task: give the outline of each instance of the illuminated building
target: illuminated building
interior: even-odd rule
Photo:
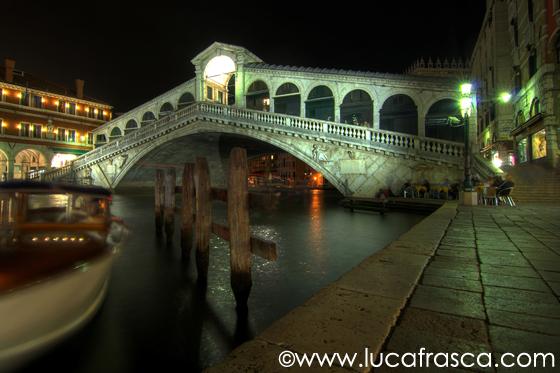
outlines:
[[[77,79],[73,90],[46,81],[26,72],[15,70],[15,61],[6,58],[0,72],[0,120],[1,124],[0,139],[0,180],[25,178],[28,172],[62,166],[77,156],[93,149],[93,131],[111,118],[111,106],[84,96],[84,81]]]
[[[478,142],[481,152],[489,159],[497,160],[506,164],[538,164],[546,166],[559,166],[560,97],[558,93],[560,86],[560,2],[556,0],[537,1],[533,0],[511,1],[487,0],[487,8],[485,17],[471,61],[473,77],[476,83],[478,103]]]

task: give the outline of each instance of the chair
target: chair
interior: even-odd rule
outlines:
[[[510,194],[513,189],[513,187],[509,187],[501,190],[500,191],[498,195],[498,199],[503,203],[514,208],[516,205],[513,199],[510,195]]]
[[[499,201],[498,200],[495,187],[487,187],[486,190],[485,194],[483,194],[483,201],[484,205],[488,204],[497,206]]]

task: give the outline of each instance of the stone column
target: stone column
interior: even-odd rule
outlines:
[[[373,129],[375,130],[379,130],[380,128],[380,111],[377,111],[377,113],[374,109],[373,116]]]
[[[548,161],[551,167],[558,167],[560,164],[560,148],[559,150],[560,142],[559,144],[560,139],[559,136],[560,126],[557,121],[555,116],[548,116],[544,118],[544,122],[546,141],[546,149]]]
[[[419,115],[418,117],[417,126],[417,130],[418,136],[423,137],[425,137],[425,115]]]
[[[340,107],[335,101],[334,110],[334,120],[332,121],[340,123]]]
[[[245,78],[244,65],[243,61],[238,58],[237,65],[237,69],[235,79],[235,106],[241,108],[246,108],[245,91]]]
[[[300,94],[300,116],[302,117],[306,117],[306,109],[305,100],[303,94]]]
[[[16,156],[8,156],[8,173],[7,178],[8,180],[12,180],[14,176],[15,157]]]
[[[203,101],[205,100],[204,87],[204,78],[203,73],[199,66],[197,66],[195,70],[196,77],[195,84],[195,100],[198,101]]]

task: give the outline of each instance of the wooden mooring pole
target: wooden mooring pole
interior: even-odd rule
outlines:
[[[155,223],[156,233],[159,237],[162,234],[163,220],[164,190],[163,192],[164,179],[164,175],[163,170],[156,170],[155,185],[155,203],[154,207],[155,217]]]
[[[206,158],[196,158],[195,171],[195,178],[196,186],[195,190],[196,200],[196,213],[195,228],[196,232],[195,236],[196,242],[196,262],[198,277],[201,282],[206,282],[207,278],[209,261],[209,243],[211,230],[212,216],[211,189],[209,170]]]
[[[252,285],[251,272],[251,237],[249,221],[248,181],[247,158],[245,149],[239,148],[234,148],[230,154],[227,204],[228,220],[229,229],[231,285],[236,301],[238,310],[246,309]]]
[[[193,213],[195,189],[194,184],[194,163],[185,163],[182,178],[182,199],[181,222],[181,238],[182,258],[189,260],[193,242],[193,228],[194,218]]]
[[[176,172],[175,168],[171,168],[166,171],[164,179],[164,223],[166,238],[169,244],[171,243],[173,238],[174,228],[175,202],[175,192],[176,176]]]

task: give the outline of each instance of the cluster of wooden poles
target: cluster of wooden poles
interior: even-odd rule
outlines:
[[[267,197],[248,193],[248,172],[246,151],[242,148],[232,148],[229,160],[229,171],[227,189],[211,187],[209,168],[206,159],[201,157],[197,158],[195,163],[186,163],[183,170],[182,186],[176,186],[176,169],[156,170],[155,191],[155,216],[156,234],[161,235],[165,234],[169,243],[173,240],[175,221],[175,193],[181,193],[182,200],[181,213],[181,246],[183,258],[190,258],[193,243],[196,250],[196,264],[198,281],[206,283],[208,276],[210,235],[213,233],[229,242],[231,285],[238,309],[246,309],[252,285],[251,272],[252,254],[273,261],[277,259],[276,243],[251,236],[249,218],[249,208],[267,203]],[[227,202],[227,226],[212,222],[212,200]]]

